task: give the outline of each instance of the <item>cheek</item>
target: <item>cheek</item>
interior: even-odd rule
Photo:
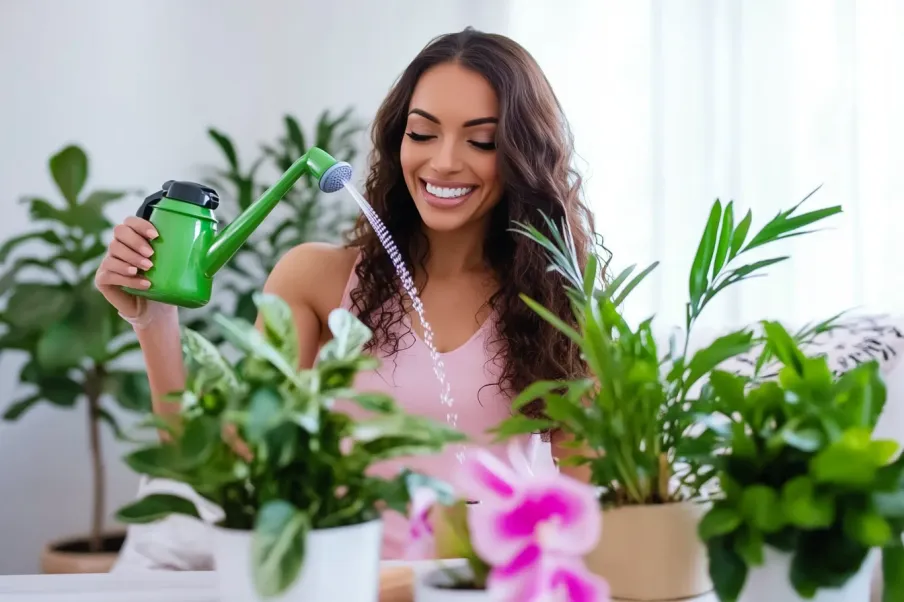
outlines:
[[[485,187],[496,192],[501,188],[501,182],[499,177],[497,161],[494,155],[484,156],[472,162],[472,169]]]
[[[416,145],[404,140],[400,148],[400,163],[403,171],[407,177],[412,175],[424,162],[424,150],[420,148]]]

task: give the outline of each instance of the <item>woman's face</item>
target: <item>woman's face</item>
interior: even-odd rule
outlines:
[[[433,67],[424,73],[416,86],[410,103],[405,135],[401,145],[400,158],[405,181],[426,228],[438,231],[451,231],[482,220],[501,198],[502,186],[498,176],[495,137],[498,120],[498,99],[492,86],[479,74],[451,62]]]

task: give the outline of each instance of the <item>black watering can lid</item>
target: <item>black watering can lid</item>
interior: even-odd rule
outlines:
[[[219,198],[217,193],[214,189],[194,182],[169,180],[163,184],[162,189],[166,198],[177,200],[194,204],[213,210],[217,209],[219,202]]]

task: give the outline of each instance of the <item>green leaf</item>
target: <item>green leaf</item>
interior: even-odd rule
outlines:
[[[815,484],[807,475],[801,475],[790,480],[782,487],[781,498],[782,509],[789,523],[797,527],[808,529],[827,528],[831,526],[835,519],[835,504],[834,499],[830,494],[816,493]]]
[[[277,348],[272,345],[254,325],[243,320],[228,318],[221,314],[217,314],[214,319],[226,339],[240,350],[250,355],[259,357],[268,361],[288,379],[301,389],[305,386],[299,376],[297,367],[290,364]]]
[[[689,288],[692,307],[697,307],[708,285],[708,274],[715,251],[716,242],[722,211],[721,203],[717,199],[712,208],[691,268]]]
[[[61,245],[62,241],[56,233],[52,230],[44,230],[46,231],[32,232],[17,236],[6,240],[0,248],[0,263],[5,262],[9,254],[19,246],[27,241],[40,240],[55,245]]]
[[[275,428],[281,423],[285,416],[282,405],[282,399],[276,390],[268,387],[255,390],[251,395],[248,420],[245,432],[249,442],[254,443],[261,441],[271,429]]]
[[[10,297],[5,312],[7,320],[21,328],[37,328],[52,324],[65,317],[74,304],[75,299],[70,288],[56,285],[48,285],[36,283],[19,283]]]
[[[214,128],[208,128],[208,134],[220,148],[224,154],[230,166],[234,170],[239,170],[238,157],[233,144],[229,137]]]
[[[613,301],[615,306],[620,306],[631,292],[659,265],[659,260],[651,264],[631,280],[618,294]]]
[[[62,194],[71,205],[76,205],[80,193],[87,179],[88,171],[88,158],[84,151],[76,145],[68,145],[50,158],[49,165],[52,176]]]
[[[200,520],[200,516],[194,503],[184,498],[175,495],[155,493],[149,495],[121,508],[116,512],[115,517],[118,521],[127,524],[146,524],[156,522],[175,514],[189,516]]]
[[[36,354],[36,358],[42,368],[49,371],[60,370],[78,366],[84,357],[84,350],[80,347],[81,333],[78,329],[78,324],[67,319],[50,325],[39,339]],[[83,322],[90,327],[91,323]]]
[[[709,373],[724,361],[741,354],[751,349],[753,333],[749,331],[738,331],[717,338],[708,346],[696,352],[688,364],[689,373],[684,385],[686,391],[702,377]]]
[[[114,371],[108,373],[104,384],[105,390],[118,405],[126,409],[138,412],[146,412],[151,410],[151,393],[147,373],[135,371]]]
[[[706,544],[709,560],[709,573],[716,593],[720,602],[736,602],[747,578],[748,568],[743,558],[735,551],[730,536],[722,536],[709,539]]]
[[[3,415],[3,420],[8,421],[15,421],[17,420],[43,398],[39,395],[33,395],[14,402],[9,405]]]
[[[100,213],[109,203],[122,199],[127,193],[122,191],[98,190],[89,194],[84,200],[82,205],[87,207],[92,211]]]
[[[734,223],[733,208],[733,202],[729,202],[724,211],[722,218],[722,225],[718,240],[718,244],[713,261],[711,276],[713,280],[717,277],[722,268],[725,264],[730,246]]]
[[[114,436],[117,440],[124,441],[128,440],[118,423],[116,419],[109,411],[102,407],[98,407],[96,417],[99,421],[106,423],[113,433]]]
[[[265,335],[270,343],[276,347],[291,366],[298,366],[300,360],[299,351],[299,339],[293,315],[290,307],[283,299],[275,295],[255,292],[252,297],[254,302],[261,314]]]
[[[277,499],[266,502],[256,517],[252,539],[253,580],[257,593],[263,597],[273,597],[283,592],[291,586],[298,577],[304,560],[306,539],[310,526],[309,518],[287,501]]]
[[[360,355],[364,346],[371,338],[374,333],[349,311],[343,308],[336,308],[330,312],[328,319],[328,325],[333,337],[323,348],[320,353],[320,358],[326,360],[333,360],[337,359],[344,360]]]
[[[899,602],[904,599],[904,548],[900,545],[895,545],[886,547],[882,550],[882,572],[884,581],[882,602]]]
[[[60,407],[72,407],[84,392],[83,385],[67,377],[55,375],[43,377],[38,384],[42,398]]]
[[[400,411],[400,409],[393,397],[387,394],[379,392],[356,392],[352,391],[345,397],[354,402],[364,410],[382,414]]]
[[[720,505],[715,506],[706,513],[698,525],[698,532],[701,539],[705,541],[713,538],[731,533],[739,527],[742,521],[742,517],[735,509],[728,506]]]
[[[489,431],[495,434],[494,442],[501,442],[514,436],[528,434],[533,434],[547,430],[551,428],[556,424],[552,421],[543,419],[533,419],[521,414],[518,414],[504,420],[495,427]]]
[[[542,318],[568,337],[578,345],[582,345],[584,341],[582,336],[573,328],[547,309],[537,302],[523,294],[518,295],[526,305]]]
[[[733,259],[738,254],[744,243],[752,221],[752,213],[749,209],[745,216],[734,231],[731,238],[729,259]]]
[[[511,407],[513,411],[518,411],[529,403],[538,399],[542,399],[552,392],[562,388],[566,385],[562,381],[556,380],[552,381],[548,380],[540,380],[532,383],[515,396],[511,403]]]
[[[787,523],[781,506],[778,493],[772,488],[765,485],[752,485],[743,490],[741,501],[741,513],[753,527],[766,533],[773,533],[779,530]]]

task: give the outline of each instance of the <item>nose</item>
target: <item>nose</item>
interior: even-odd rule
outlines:
[[[459,155],[458,144],[454,137],[449,136],[443,139],[436,153],[432,158],[432,166],[437,172],[446,173],[453,173],[462,170],[462,163]]]

